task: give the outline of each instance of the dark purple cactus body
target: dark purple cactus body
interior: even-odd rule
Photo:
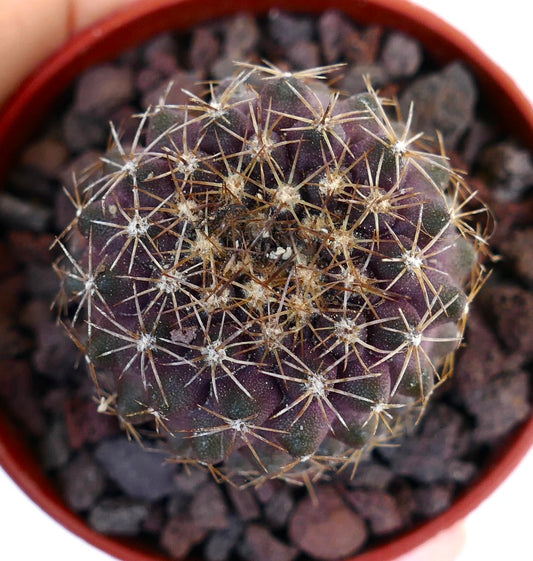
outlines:
[[[293,480],[357,460],[359,454],[388,438],[424,407],[435,386],[449,375],[452,353],[460,342],[469,303],[480,279],[479,255],[485,243],[462,203],[469,195],[463,178],[449,167],[446,156],[421,149],[420,136],[410,133],[410,115],[405,123],[395,120],[393,102],[380,98],[373,89],[345,98],[328,87],[319,69],[290,74],[274,68],[245,65],[235,78],[211,86],[205,99],[192,98],[187,106],[156,106],[143,116],[137,136],[127,145],[113,130],[114,145],[103,159],[103,172],[100,178],[82,185],[75,219],[60,240],[66,256],[58,266],[65,298],[74,306],[73,328],[85,314],[87,329],[80,343],[102,399],[102,409],[114,410],[130,431],[150,419],[166,440],[174,460],[206,466],[227,478],[258,481],[275,476]]]

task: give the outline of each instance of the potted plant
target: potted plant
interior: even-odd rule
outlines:
[[[145,37],[156,31],[172,27],[186,27],[204,20],[206,16],[197,13],[193,2],[183,2],[179,4],[179,14],[168,1],[149,7],[156,15],[151,19],[140,19],[141,15],[146,18],[143,5],[138,6],[138,13],[134,10],[120,14],[117,19],[109,21],[98,42],[98,47],[93,46],[94,35],[84,33],[74,41],[71,53],[65,65],[63,56],[55,57],[47,68],[47,74],[38,74],[33,82],[29,82],[29,92],[34,95],[38,93],[41,105],[32,104],[29,93],[24,97],[15,98],[5,116],[3,129],[12,141],[3,154],[4,162],[9,161],[22,141],[23,136],[28,133],[23,127],[17,126],[15,135],[10,127],[21,114],[37,118],[36,114],[28,115],[33,111],[39,110],[43,111],[46,106],[83,65],[107,59],[110,52],[131,45],[133,35],[138,41],[142,36],[138,34],[132,35],[133,30],[141,29]],[[522,97],[513,90],[512,86],[508,86],[515,96],[512,100],[507,90],[502,84],[507,84],[499,72],[487,61],[462,37],[449,37],[447,28],[440,29],[440,23],[427,14],[420,14],[419,9],[415,10],[403,3],[393,6],[388,3],[377,2],[371,6],[367,4],[360,6],[340,6],[349,14],[362,23],[378,22],[383,25],[391,25],[419,37],[430,51],[434,48],[433,55],[441,57],[443,62],[459,56],[467,60],[477,74],[477,78],[493,95],[502,111],[506,112],[506,119],[510,122],[531,123],[531,116],[529,108]],[[49,483],[43,482],[41,470],[29,454],[17,440],[6,420],[6,428],[3,434],[6,443],[5,466],[14,475],[17,467],[24,463],[28,468],[23,480],[18,476],[20,482],[36,500],[64,524],[90,541],[117,556],[130,559],[149,559],[151,554],[136,548],[130,544],[104,537],[91,530],[77,518],[73,517],[61,501],[57,501]],[[359,559],[383,558],[386,552],[390,552],[392,557],[419,543],[429,535],[434,534],[437,530],[447,526],[467,512],[486,495],[488,485],[500,480],[506,473],[509,465],[514,465],[525,451],[531,440],[531,421],[515,436],[506,453],[506,464],[495,462],[482,478],[470,488],[468,493],[458,499],[452,508],[438,518],[397,539],[392,543],[362,554]],[[291,86],[290,90],[300,92],[296,97],[306,107],[312,106],[314,100],[324,95],[324,90],[314,89],[309,92],[299,81]],[[226,143],[231,141],[241,135],[227,125],[217,128],[215,146],[209,149],[202,145],[212,155]],[[241,7],[234,4],[230,7],[213,5],[203,6],[210,19],[222,16]],[[441,289],[436,290],[431,299],[430,307],[425,283],[417,283],[421,291],[422,308],[427,304],[425,311],[432,310],[435,303],[432,299],[441,300]],[[297,157],[312,159],[319,157],[323,147],[315,154],[305,154],[306,145],[297,139],[288,138],[285,143],[297,145],[296,151]],[[267,259],[284,259],[286,252],[289,259],[292,246],[265,248]],[[173,343],[185,343],[191,349],[208,347],[204,345],[184,341],[191,326],[185,325],[180,333],[174,333]],[[366,99],[364,111],[370,110],[374,115],[381,112],[381,106],[376,102],[377,98],[371,88],[369,92],[370,98]],[[334,138],[339,146],[331,148],[337,158],[347,151],[348,144],[336,134]],[[453,303],[463,297],[455,293],[435,315],[446,315]],[[143,339],[144,348],[140,349],[138,339],[133,340],[125,339],[127,346],[135,346],[138,351],[150,350],[151,340]],[[277,79],[283,72],[274,68],[258,70],[248,68],[251,74],[257,71]],[[99,319],[91,319],[89,323],[102,333],[112,332],[110,325],[98,324]],[[255,392],[253,388],[242,387],[244,383],[240,379],[230,375],[233,382],[246,395]],[[134,262],[133,258],[125,265],[126,269],[120,272],[113,281],[131,274]],[[323,206],[324,202],[319,195],[311,193],[307,196],[313,206]],[[408,359],[405,358],[399,368],[400,373],[397,377],[397,386],[401,384],[403,376],[407,368]],[[372,177],[376,177],[377,169],[386,169],[387,164],[383,158],[373,163],[379,167],[373,168]],[[192,128],[188,136],[194,139],[195,147],[209,142],[203,138],[195,137]],[[304,130],[307,126],[308,120],[300,114],[299,126],[291,125],[296,130]],[[401,259],[395,255],[385,253],[381,256],[389,263],[396,263]],[[306,6],[306,11],[321,11],[324,7],[321,2]],[[366,318],[365,327],[382,323],[383,318],[374,316],[374,320]],[[445,166],[438,157],[430,162],[441,173]],[[424,177],[430,176],[430,183],[434,184],[439,180],[426,171],[424,165],[420,165]],[[113,229],[108,219],[100,217],[94,222]],[[287,110],[281,106],[275,110],[280,118],[287,118]],[[372,130],[372,119],[365,124],[365,129],[370,129],[370,137],[374,137],[379,133]],[[292,361],[301,364],[301,360],[294,349],[290,350]],[[531,129],[529,126],[522,137],[524,141],[531,142]],[[287,432],[287,427],[273,426],[268,428],[273,432]],[[296,3],[285,3],[283,7],[290,10],[300,10]],[[369,161],[362,156],[359,161],[363,166],[363,173],[368,169]],[[375,340],[367,344],[367,348],[379,348],[383,351],[384,347],[378,345]],[[107,239],[115,237],[108,231],[99,244],[106,245]],[[108,163],[112,166],[117,163],[116,156],[107,155]],[[230,84],[231,92],[236,91],[242,82],[237,81]],[[39,482],[38,488],[26,478],[29,473]],[[271,6],[266,2],[258,5],[253,9],[264,10]],[[136,293],[128,295],[127,300],[138,304]],[[401,326],[388,324],[389,332],[397,332]],[[388,279],[389,286],[398,283],[394,275]],[[419,236],[422,226],[413,230],[410,235]],[[403,322],[409,306],[405,306],[400,315]],[[123,254],[120,248],[115,256],[118,264]],[[248,195],[256,201],[263,198],[254,193]],[[230,129],[229,139],[221,138],[223,130],[227,133]],[[85,232],[87,239],[92,240],[92,229]],[[221,172],[215,167],[209,166],[209,173]],[[327,335],[323,336],[319,335],[319,339],[324,342],[331,338]],[[158,138],[157,125],[153,125],[156,131],[152,133],[157,142]],[[72,279],[74,275],[66,271],[62,276]],[[162,171],[152,170],[152,176],[162,175]],[[295,376],[285,376],[285,381],[293,382]],[[417,225],[418,217],[411,218],[409,223]],[[431,229],[430,225],[423,224],[425,234]],[[384,364],[384,360],[374,359],[373,364]],[[313,354],[313,348],[305,349],[304,354]],[[275,168],[270,166],[265,170],[275,174]],[[123,33],[124,29],[119,33],[119,22],[128,32]],[[61,79],[56,72],[60,65],[62,69]],[[398,241],[397,246],[404,248],[405,241]],[[183,119],[183,115],[172,115],[173,119]],[[238,148],[231,146],[231,153],[238,153]],[[328,332],[328,326],[324,324],[322,334]],[[259,179],[253,179],[252,184],[257,187]],[[75,262],[67,251],[67,257],[71,263]],[[388,350],[387,356],[397,346],[393,345]],[[314,182],[320,193],[320,185],[318,180]],[[362,111],[357,105],[351,112]],[[207,178],[197,183],[199,184],[209,182]],[[105,407],[106,396],[102,394],[104,401],[101,406]],[[131,414],[123,410],[123,418]],[[166,334],[163,338],[172,339],[172,335]],[[396,141],[407,140],[400,135]],[[290,405],[285,407],[286,412],[293,408]],[[88,351],[89,360],[95,355]],[[291,127],[285,122],[283,130]],[[381,228],[390,229],[386,224],[382,224]],[[312,203],[313,196],[317,198],[318,202]],[[267,285],[262,283],[263,290],[267,290]],[[238,102],[246,106],[247,100]],[[440,336],[441,343],[447,338]],[[402,275],[398,271],[397,275],[399,280]],[[403,20],[398,15],[401,10]],[[97,355],[103,357],[105,351]],[[368,366],[364,360],[360,364]],[[275,373],[271,371],[271,377],[275,377]],[[181,142],[186,143],[182,135]],[[267,98],[260,100],[267,103]],[[239,113],[236,119],[242,118]],[[200,312],[193,315],[199,317]],[[409,235],[406,231],[402,236]],[[221,393],[228,390],[220,389]],[[392,130],[397,125],[391,125]],[[415,261],[418,256],[412,256]],[[142,273],[135,273],[139,277]],[[390,313],[387,318],[391,320]],[[394,315],[395,320],[400,319]],[[304,95],[304,90],[309,93]],[[435,161],[440,164],[435,166]],[[423,310],[420,315],[425,315]],[[159,208],[153,210],[159,212]],[[283,252],[277,252],[281,248]],[[105,321],[110,320],[106,316]],[[420,376],[416,376],[418,382]],[[242,77],[237,80],[243,81]],[[248,245],[252,242],[247,240]],[[251,77],[247,75],[246,80]],[[306,95],[310,96],[308,101]]]

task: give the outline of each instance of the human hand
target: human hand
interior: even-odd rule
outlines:
[[[19,85],[25,77],[75,32],[86,27],[116,10],[127,5],[136,3],[140,0],[0,0],[0,55],[2,62],[0,66],[0,107]]]

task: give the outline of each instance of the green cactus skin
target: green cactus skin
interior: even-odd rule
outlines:
[[[298,482],[316,478],[333,468],[356,464],[362,453],[387,440],[423,411],[432,391],[451,374],[454,351],[461,340],[469,305],[482,281],[484,269],[480,264],[487,243],[472,218],[484,209],[468,210],[472,197],[461,175],[450,167],[443,152],[422,149],[421,135],[411,133],[412,108],[405,122],[395,118],[396,104],[379,96],[368,83],[368,90],[346,97],[331,89],[324,79],[331,66],[288,74],[273,66],[241,65],[234,78],[210,86],[205,99],[192,96],[187,106],[158,105],[142,115],[136,136],[127,145],[112,128],[113,145],[102,159],[101,175],[78,186],[75,218],[58,240],[65,254],[56,267],[62,281],[60,296],[71,314],[68,328],[81,347],[100,396],[100,410],[115,413],[130,432],[137,436],[137,425],[152,420],[175,461],[206,467],[219,478],[249,484],[276,477]],[[83,337],[78,336],[81,316],[87,319]]]

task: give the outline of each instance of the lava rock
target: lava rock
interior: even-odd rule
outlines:
[[[52,302],[57,295],[58,285],[57,273],[49,266],[42,265],[37,263],[32,263],[27,265],[26,288],[30,296],[45,299]],[[64,327],[55,325],[57,334],[62,332],[64,337]],[[57,366],[61,367],[59,359]],[[58,347],[64,347],[64,345],[59,344]],[[57,345],[54,341],[53,346]],[[70,347],[74,346],[71,343]]]
[[[514,142],[504,141],[486,148],[479,159],[483,170],[482,177],[493,191],[497,199],[501,201],[519,201],[527,189],[533,185],[533,159],[529,150],[520,147]]]
[[[30,230],[28,231],[41,232],[45,231],[51,220],[52,215],[51,210],[33,201],[23,200],[8,193],[2,192],[0,195],[0,220],[5,228]]]
[[[210,478],[208,473],[200,470],[193,469],[189,471],[183,471],[175,475],[174,482],[177,489],[182,492],[190,495],[195,493],[204,483],[208,482]]]
[[[471,395],[466,404],[468,408],[476,417],[476,427],[473,435],[474,441],[484,443],[496,441],[520,423],[526,420],[531,415],[531,405],[529,401],[530,389],[530,377],[528,373],[523,371],[504,373],[491,384],[482,387]]]
[[[448,149],[454,148],[463,134],[473,122],[475,105],[478,95],[474,79],[468,70],[460,63],[451,63],[440,72],[419,78],[406,88],[400,98],[400,104],[403,114],[407,116],[410,103],[414,101],[415,111],[411,130],[422,131],[428,134],[436,130],[441,131],[445,145]]]
[[[258,45],[260,38],[260,31],[257,25],[256,19],[250,14],[243,13],[235,16],[224,29],[225,34],[224,41],[224,49],[226,54],[236,60],[244,60],[249,54],[254,52]]]
[[[415,512],[420,515],[427,517],[433,517],[447,510],[451,505],[454,494],[454,485],[449,485],[440,484],[436,485],[419,487],[414,490]]]
[[[279,10],[271,10],[268,15],[268,27],[271,38],[278,44],[288,49],[291,46],[300,41],[311,41],[312,39],[314,28],[311,18],[293,15]]]
[[[477,467],[475,462],[452,459],[449,464],[448,473],[452,481],[456,483],[465,484],[471,481],[475,476],[477,472]]]
[[[381,27],[371,25],[360,30],[352,29],[345,39],[345,48],[344,50],[346,58],[349,62],[357,67],[364,67],[373,65],[376,63],[382,31]]]
[[[465,421],[462,415],[454,409],[444,404],[437,404],[432,410],[432,414],[424,417],[416,434],[403,438],[399,447],[384,447],[379,449],[379,454],[387,459],[393,472],[413,478],[422,483],[432,483],[448,477],[449,461],[458,456],[460,452],[465,446],[463,436],[465,432]]]
[[[282,486],[279,481],[275,480],[266,480],[259,486],[254,489],[254,491],[259,501],[263,504],[267,503],[273,496]]]
[[[164,529],[160,537],[160,545],[170,554],[173,559],[181,559],[185,558],[191,549],[205,538],[208,532],[207,529],[199,526],[186,514],[181,514],[169,520]]]
[[[49,136],[45,136],[32,144],[25,149],[21,157],[22,159],[21,163],[26,166],[41,173],[44,177],[55,178],[59,170],[64,164],[68,156],[68,151],[64,143],[57,139]]]
[[[248,561],[292,561],[298,554],[298,550],[294,547],[285,544],[273,536],[271,532],[263,526],[256,524],[252,524],[247,527],[243,540],[238,547],[240,555]]]
[[[191,495],[186,493],[179,491],[173,493],[169,498],[166,503],[166,512],[169,517],[174,517],[178,515],[188,511],[191,499]]]
[[[6,317],[0,317],[0,339],[2,342],[0,349],[0,360],[16,358],[31,349],[32,345],[32,340],[28,337],[24,335],[15,323],[15,322]],[[0,283],[0,287],[5,288],[5,282]]]
[[[328,64],[336,63],[341,59],[344,52],[348,36],[355,31],[352,23],[346,17],[343,13],[337,10],[331,9],[323,12],[319,18],[318,23],[318,27],[319,39],[323,56]]]
[[[195,72],[185,72],[179,69],[166,80],[162,82],[154,89],[150,91],[143,96],[142,103],[143,108],[146,109],[150,106],[156,106],[164,99],[166,103],[176,105],[185,104],[189,101],[190,96],[186,91],[196,95],[201,95],[202,87],[199,83],[200,75]]]
[[[9,246],[12,244],[7,244],[4,240],[0,240],[0,279],[1,279],[12,274],[16,271],[17,267],[16,263],[15,256]]]
[[[83,396],[67,396],[63,403],[63,410],[68,434],[69,442],[73,449],[78,449],[88,443],[98,443],[107,437],[122,433],[118,421],[114,416],[103,414],[98,412],[96,404],[93,400]]]
[[[251,489],[240,489],[230,485],[227,488],[228,494],[232,504],[241,521],[249,521],[260,517],[261,512],[254,493]]]
[[[59,475],[60,484],[64,498],[68,505],[73,509],[79,511],[84,511],[89,509],[101,495],[104,490],[106,481],[103,471],[87,452],[82,452],[69,462],[61,471]]]
[[[227,561],[230,557],[231,551],[236,545],[243,531],[243,524],[242,519],[238,516],[233,516],[229,518],[229,523],[226,528],[213,531],[206,540],[203,550],[205,561]]]
[[[390,492],[396,503],[403,521],[403,527],[410,527],[413,521],[417,507],[414,492],[414,485],[406,479],[401,478],[397,478],[391,486]]]
[[[97,119],[94,115],[81,113],[73,109],[65,114],[62,121],[62,133],[67,147],[74,153],[88,150],[92,147],[104,143],[108,135],[108,126],[105,119]]]
[[[472,310],[466,333],[466,343],[465,348],[461,350],[451,382],[454,388],[458,390],[458,396],[463,400],[468,400],[472,393],[485,385],[492,379],[500,374],[507,363],[507,359],[498,340],[480,314],[478,310]]]
[[[208,529],[220,529],[225,528],[229,525],[228,514],[228,508],[226,503],[220,486],[213,482],[210,482],[201,487],[192,500],[190,508],[191,516],[194,522],[200,527]]]
[[[33,384],[33,377],[29,364],[25,361],[18,359],[0,359],[0,403],[23,427],[35,435],[42,436],[48,431],[46,419],[40,407],[40,403]],[[6,344],[7,339],[2,339],[2,345]],[[0,325],[0,337],[2,334],[2,330]]]
[[[136,442],[129,441],[122,436],[102,440],[96,447],[95,456],[107,474],[129,497],[142,500],[153,501],[171,494],[174,489],[173,477],[175,468],[169,464],[164,464],[164,458],[156,453],[151,453],[144,449]]]
[[[265,506],[264,511],[266,519],[273,528],[281,528],[286,525],[287,522],[294,507],[294,498],[290,489],[286,487],[282,487],[278,492],[274,494]]]
[[[218,56],[220,48],[220,42],[211,26],[198,26],[193,32],[189,56],[190,63],[193,68],[207,73],[212,63]]]
[[[320,63],[320,54],[318,46],[315,42],[301,40],[291,45],[287,50],[287,58],[295,69],[305,69],[318,67]]]
[[[329,560],[346,558],[359,550],[366,541],[368,531],[363,518],[357,514],[346,504],[332,487],[323,486],[316,489],[316,505],[310,496],[304,497],[297,505],[294,511],[289,524],[289,534],[291,539],[300,549],[316,559]]]
[[[119,67],[115,65],[106,63],[93,67],[83,74],[79,80],[76,87],[74,106],[75,110],[80,113],[104,118],[113,109],[132,100],[134,95],[134,81],[132,70],[127,67]]]
[[[370,82],[374,88],[379,88],[385,84],[388,80],[387,76],[382,66],[372,64],[368,65],[361,65],[353,67],[345,73],[341,81],[341,88],[347,91],[354,92],[363,92],[367,90],[365,79],[365,76],[369,78]]]
[[[76,360],[76,348],[74,344],[66,335],[64,327],[50,320],[40,324],[37,331],[37,347],[32,356],[33,365],[37,372],[56,380],[64,380],[72,370]]]
[[[41,461],[45,469],[56,469],[66,464],[69,459],[71,451],[69,446],[64,422],[60,418],[53,421],[47,432],[39,443]]]
[[[502,241],[500,248],[502,252],[513,264],[517,275],[528,283],[533,288],[533,228],[527,228],[515,232],[509,237]]]
[[[26,231],[14,231],[9,233],[8,237],[10,246],[13,250],[16,260],[21,263],[29,263],[31,262],[49,266],[57,256],[58,251],[51,251],[51,247],[55,239],[53,234],[34,233]]]
[[[494,141],[497,137],[497,132],[494,126],[481,119],[474,119],[462,146],[461,157],[464,163],[472,169],[477,168],[478,161],[483,150],[489,143]]]
[[[365,490],[359,489],[343,494],[344,498],[352,505],[361,516],[369,521],[372,531],[376,536],[380,536],[390,534],[402,528],[403,522],[401,514],[395,499],[389,494],[385,492],[377,490]]]
[[[387,73],[393,78],[405,78],[415,75],[420,67],[423,59],[422,47],[417,40],[401,32],[391,32],[388,36],[384,44],[381,57],[381,61]]]
[[[137,534],[142,522],[147,515],[149,510],[147,506],[141,502],[123,497],[107,498],[103,499],[93,507],[89,514],[88,521],[92,528],[101,533],[111,535],[115,535],[128,536]]]
[[[142,531],[159,536],[162,532],[167,520],[164,506],[161,501],[149,504],[149,511],[142,524]]]
[[[161,33],[155,37],[144,46],[142,57],[146,64],[152,67],[157,67],[158,60],[163,56],[176,58],[176,56],[179,50],[179,45],[174,35],[170,32]]]
[[[481,295],[481,301],[485,308],[490,311],[489,315],[496,323],[498,335],[509,350],[520,355],[523,362],[528,361],[533,355],[533,294],[517,285],[506,283],[496,285],[492,284],[487,286],[485,290]]]
[[[394,477],[393,472],[387,467],[376,462],[361,462],[355,472],[354,477],[350,477],[347,481],[347,483],[350,487],[359,488],[367,488],[385,490]]]

